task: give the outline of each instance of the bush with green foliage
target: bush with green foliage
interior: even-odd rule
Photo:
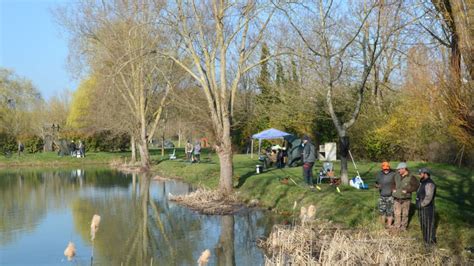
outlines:
[[[94,152],[103,151],[124,151],[130,148],[130,137],[126,134],[113,134],[108,131],[100,131],[88,136],[85,140],[86,151],[96,151]]]
[[[24,146],[26,152],[30,153],[34,153],[41,152],[43,149],[44,142],[42,138],[36,135],[35,135],[27,137],[23,142]]]
[[[17,142],[14,136],[7,133],[1,132],[0,133],[0,152],[8,151],[13,152],[17,150]]]

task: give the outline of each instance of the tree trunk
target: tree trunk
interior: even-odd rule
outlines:
[[[133,137],[132,135],[130,140],[131,144],[131,162],[134,163],[136,162],[136,143],[134,135]]]
[[[340,136],[340,149],[341,169],[341,180],[343,184],[347,185],[349,184],[348,171],[348,160],[350,143],[349,138],[348,136]]]
[[[141,163],[141,167],[145,170],[148,170],[150,167],[150,160],[149,156],[148,143],[146,139],[147,138],[140,140],[139,147]]]
[[[233,157],[232,150],[230,149],[231,148],[220,151],[218,151],[218,155],[220,164],[220,174],[219,189],[225,194],[229,193],[232,191],[233,187],[233,183],[232,179],[233,175],[233,161],[232,163]]]

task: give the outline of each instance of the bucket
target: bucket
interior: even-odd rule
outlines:
[[[256,173],[259,174],[263,172],[263,166],[261,165],[256,165]]]

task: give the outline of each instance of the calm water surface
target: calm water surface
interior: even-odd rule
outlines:
[[[114,171],[103,169],[75,169],[71,170],[16,170],[0,171],[0,265],[90,265],[92,256],[93,265],[160,265],[196,265],[196,261],[204,249],[210,249],[212,254],[210,265],[263,265],[263,253],[256,247],[255,239],[269,232],[272,221],[261,212],[248,211],[232,216],[211,216],[201,215],[168,201],[167,196],[170,192],[174,195],[187,193],[192,190],[187,184],[175,181],[154,181],[144,175],[127,175]],[[94,242],[90,239],[90,222],[94,214],[99,214],[102,220]],[[77,254],[72,262],[67,261],[62,253],[70,240],[76,245]]]

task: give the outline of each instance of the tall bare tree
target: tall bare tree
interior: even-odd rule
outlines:
[[[231,143],[231,128],[238,87],[243,75],[254,67],[267,60],[266,58],[252,62],[254,53],[263,37],[268,24],[274,13],[267,3],[262,4],[258,1],[237,1],[215,0],[210,1],[178,0],[170,8],[166,14],[166,22],[170,31],[178,36],[180,40],[178,49],[179,53],[162,51],[162,53],[172,59],[192,76],[201,88],[206,97],[209,115],[211,119],[215,138],[215,146],[220,162],[220,178],[219,187],[222,192],[230,192],[233,187],[232,181],[233,171],[233,155]]]
[[[390,8],[397,7],[398,1],[365,1],[359,5],[352,5],[344,1],[306,1],[299,3],[293,3],[279,9],[284,13],[306,47],[305,57],[312,57],[311,61],[315,65],[321,84],[325,91],[327,110],[337,131],[339,138],[341,166],[341,178],[343,183],[348,184],[348,162],[350,144],[348,131],[355,123],[360,113],[368,81],[375,64],[391,39],[394,32],[401,30],[402,26],[398,24],[400,12],[386,12]],[[349,102],[338,100],[342,96],[349,98]]]

